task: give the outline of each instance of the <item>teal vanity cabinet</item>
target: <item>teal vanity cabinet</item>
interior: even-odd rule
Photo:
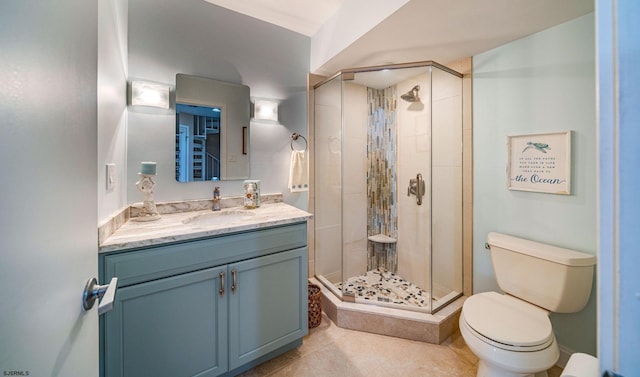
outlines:
[[[101,318],[101,377],[128,376],[178,377],[183,376],[232,376],[301,344],[303,336],[307,334],[307,263],[306,222],[191,241],[104,254],[100,255],[101,281],[108,281],[113,277],[119,277],[114,308]]]

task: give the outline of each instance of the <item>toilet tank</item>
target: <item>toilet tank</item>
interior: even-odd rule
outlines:
[[[504,292],[553,312],[562,313],[573,313],[582,310],[588,301],[591,291],[596,260],[595,256],[581,252],[532,241],[503,234],[492,232],[487,235],[487,242],[490,247],[491,256],[497,282],[499,286]]]

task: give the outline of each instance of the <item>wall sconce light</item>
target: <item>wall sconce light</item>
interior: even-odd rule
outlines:
[[[254,120],[264,120],[278,122],[278,103],[274,101],[266,100],[260,100],[256,99],[254,102]]]
[[[130,105],[135,106],[146,106],[169,109],[170,100],[169,99],[170,87],[167,85],[143,81],[131,81]]]

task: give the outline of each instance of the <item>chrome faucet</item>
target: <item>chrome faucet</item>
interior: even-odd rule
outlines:
[[[215,187],[213,194],[213,211],[220,211],[220,202],[221,198],[220,187]]]

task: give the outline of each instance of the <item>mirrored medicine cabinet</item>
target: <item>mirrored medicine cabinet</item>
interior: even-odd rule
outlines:
[[[229,180],[237,180],[249,178],[249,134],[250,112],[250,91],[248,86],[184,74],[176,74],[176,124],[175,141],[176,180],[180,182]]]

